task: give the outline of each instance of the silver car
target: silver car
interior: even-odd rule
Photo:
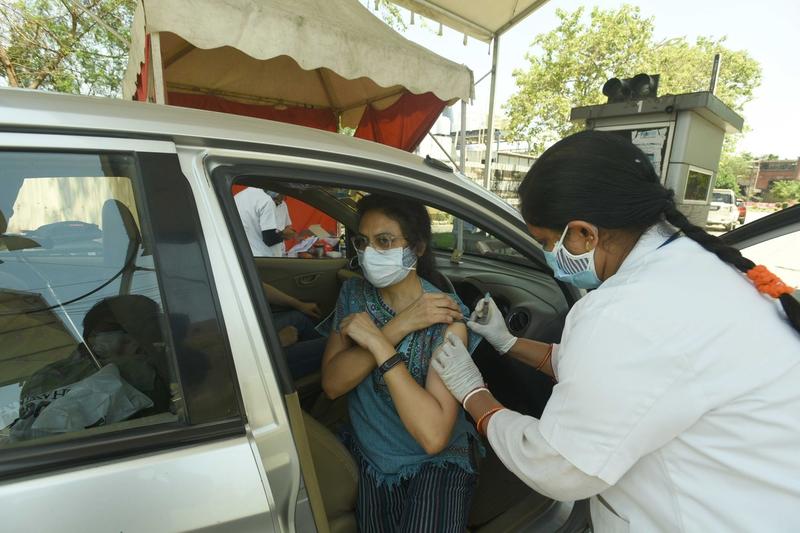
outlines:
[[[518,213],[496,197],[440,163],[359,139],[266,121],[159,105],[0,89],[0,505],[4,531],[355,531],[356,467],[334,432],[343,420],[346,400],[330,401],[321,393],[319,369],[293,376],[272,317],[281,310],[268,305],[262,282],[331,312],[342,280],[359,274],[352,249],[277,258],[253,258],[232,195],[235,184],[268,189],[326,215],[334,246],[355,229],[354,197],[376,191],[423,200],[432,212],[435,250],[442,279],[470,308],[488,290],[494,295],[515,335],[558,342],[566,313],[582,294],[556,282]],[[519,482],[490,451],[480,462],[480,479],[469,518],[471,531],[581,531],[587,529],[586,505],[555,502]],[[550,380],[510,359],[498,358],[484,342],[474,356],[498,399],[513,409],[539,417],[553,388]],[[769,218],[773,238],[798,225],[797,208]],[[742,235],[749,245],[759,241],[756,231]]]

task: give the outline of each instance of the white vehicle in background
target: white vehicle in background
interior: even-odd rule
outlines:
[[[738,224],[739,210],[736,204],[736,199],[735,192],[730,189],[714,189],[712,193],[712,197],[706,224],[708,226],[720,225],[729,230],[735,229]]]

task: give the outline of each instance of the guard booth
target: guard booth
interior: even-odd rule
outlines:
[[[618,132],[631,140],[649,157],[664,185],[673,190],[678,207],[694,224],[704,227],[708,216],[711,191],[715,182],[725,133],[741,132],[743,119],[709,91],[655,97],[658,76],[639,75],[631,80],[608,80],[603,92],[609,97],[609,103],[571,109],[571,121],[585,121],[586,129]],[[647,89],[637,91],[635,81],[644,76],[655,82]],[[633,90],[627,87],[622,96],[618,96],[619,84],[633,81]]]

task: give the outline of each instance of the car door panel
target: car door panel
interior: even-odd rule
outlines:
[[[796,288],[800,287],[800,204],[754,221],[721,237],[723,240],[741,250],[744,256],[756,263],[765,265],[775,274],[782,278],[785,283]]]
[[[107,152],[136,160],[136,174],[126,176],[137,185],[135,203],[141,210],[142,232],[153,247],[136,259],[137,279],[123,290],[156,300],[165,349],[171,356],[165,363],[171,367],[169,405],[160,416],[134,418],[118,425],[98,423],[97,427],[65,433],[55,442],[20,441],[0,448],[0,510],[3,516],[3,531],[67,531],[275,531],[275,519],[265,476],[237,401],[229,349],[220,329],[221,321],[197,218],[198,207],[181,172],[175,147],[171,142],[83,136],[0,133],[0,147],[20,155],[35,152],[31,168],[43,157],[102,157]],[[118,292],[116,284],[98,293],[119,267],[109,267],[90,249],[84,257],[57,256],[45,249],[39,261],[29,261],[27,276],[44,279],[33,288],[45,295],[59,293],[58,309],[66,316],[70,298],[80,307],[91,294],[108,297]],[[99,199],[85,195],[59,194],[65,205],[51,205],[52,211],[83,206]],[[0,173],[0,181],[12,181],[17,171],[6,169]],[[62,286],[74,285],[74,299]],[[97,176],[105,176],[106,169],[98,165]],[[8,355],[8,346],[0,354]]]
[[[331,258],[309,259],[283,258],[254,258],[260,279],[264,282],[302,301],[317,303],[325,315],[333,310],[338,296],[340,283],[338,277],[338,272],[347,266],[348,260],[344,258],[335,259]]]
[[[114,461],[89,467],[79,467],[54,474],[49,473],[0,486],[0,499],[3,509],[3,531],[56,531],[60,530],[105,533],[111,531],[135,531],[162,532],[199,530],[210,531],[276,531],[268,515],[263,512],[269,507],[250,445],[245,436],[161,453],[148,454],[124,461]]]
[[[721,239],[727,243],[740,249],[751,246],[800,230],[800,204],[751,222],[735,230],[722,235]]]

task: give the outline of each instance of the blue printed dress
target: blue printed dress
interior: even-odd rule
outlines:
[[[395,407],[382,375],[375,369],[348,395],[348,406],[353,435],[349,444],[354,454],[377,485],[386,484],[392,486],[413,476],[425,466],[453,465],[469,473],[476,473],[470,453],[471,446],[479,446],[474,428],[466,419],[463,410],[459,412],[449,444],[443,451],[430,456],[405,428]],[[363,278],[350,278],[342,286],[335,311],[326,325],[337,332],[342,319],[353,313],[367,312],[380,329],[395,316],[394,311],[384,303],[378,290]],[[443,342],[447,324],[437,324],[414,332],[403,339],[395,349],[404,354],[404,361],[409,372],[421,387],[425,385],[432,355]],[[471,353],[480,341],[479,335],[469,332],[468,348]],[[422,278],[422,287],[425,292],[443,292]],[[464,316],[468,316],[469,310],[455,294],[450,294],[459,305]]]

